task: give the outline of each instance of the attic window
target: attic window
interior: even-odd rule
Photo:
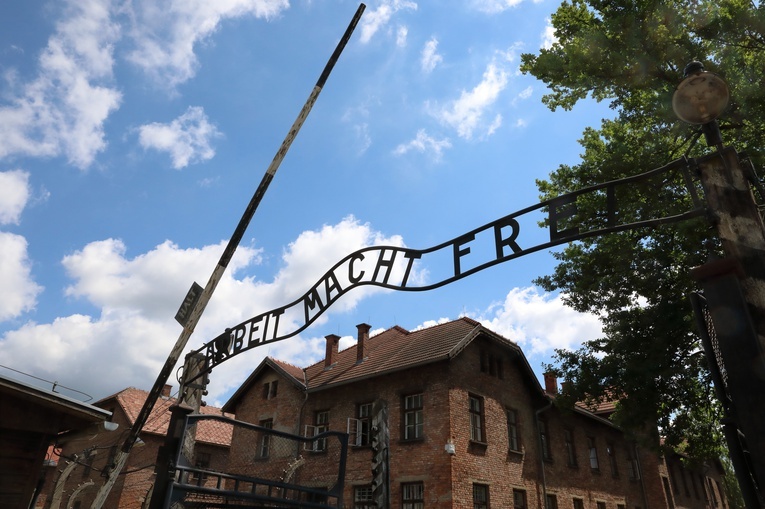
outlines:
[[[485,351],[480,351],[480,371],[495,377],[501,380],[504,378],[502,357]]]
[[[274,380],[263,385],[263,393],[262,395],[263,399],[272,399],[277,396],[278,384],[278,380]]]

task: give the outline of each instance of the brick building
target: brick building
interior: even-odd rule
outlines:
[[[471,319],[465,318],[413,332],[397,326],[369,338],[370,325],[358,325],[356,346],[338,351],[339,336],[327,336],[325,359],[304,369],[267,357],[223,407],[224,412],[235,413],[239,420],[290,433],[312,436],[325,430],[348,431],[351,437],[343,497],[345,507],[370,507],[373,498],[369,425],[380,402],[386,402],[389,434],[389,494],[392,508],[484,508],[497,507],[568,509],[635,509],[728,507],[721,491],[719,467],[698,471],[678,470],[673,457],[669,463],[631,441],[606,418],[613,407],[564,411],[552,405],[558,383],[550,376],[542,388],[519,347]],[[253,444],[239,443],[235,432],[231,451],[256,456]],[[697,498],[670,488],[683,482],[696,483]],[[324,452],[320,446],[303,454],[319,455]],[[314,476],[318,487],[322,476]]]
[[[139,413],[148,395],[146,391],[134,388],[128,388],[92,404],[111,412],[112,431],[101,429],[69,436],[65,434],[58,436],[57,450],[60,455],[57,467],[46,484],[49,488],[43,509],[88,508],[104,480],[101,473],[111,461]],[[178,402],[170,396],[170,386],[166,385],[160,399],[151,413],[140,435],[140,441],[132,450],[127,463],[104,504],[104,508],[125,509],[140,509],[147,507],[154,484],[154,470],[159,446],[163,444],[169,423],[170,407]],[[232,430],[231,426],[215,421],[201,423],[196,433],[195,461],[198,465],[223,470],[228,456]],[[202,406],[201,413],[210,415],[221,414],[220,408]]]

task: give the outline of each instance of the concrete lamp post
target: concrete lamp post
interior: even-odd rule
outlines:
[[[691,62],[685,69],[685,76],[674,93],[672,105],[677,117],[690,124],[700,125],[708,146],[716,148],[715,152],[689,162],[698,170],[709,215],[717,231],[726,258],[693,269],[692,275],[703,288],[711,325],[701,336],[713,376],[716,390],[724,410],[723,429],[747,509],[761,509],[765,498],[765,421],[761,418],[765,403],[765,228],[751,189],[756,179],[753,165],[742,169],[742,161],[734,149],[723,145],[717,120],[727,106],[730,96],[727,84],[718,76],[705,70],[701,62]]]

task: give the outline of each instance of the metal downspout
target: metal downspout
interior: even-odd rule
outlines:
[[[540,428],[539,424],[540,420],[539,416],[543,412],[549,410],[553,404],[551,400],[547,405],[535,411],[535,423],[537,430],[537,435],[539,450],[539,456],[542,487],[542,496],[538,505],[539,509],[546,509],[546,498],[547,494],[546,487],[545,464],[544,452]]]
[[[304,400],[301,405],[298,417],[297,429],[296,434],[302,437],[301,432],[303,425],[304,410],[308,400],[309,395],[308,392],[308,384],[307,373],[305,369],[303,369],[304,385]],[[300,454],[300,443],[297,444],[298,449],[295,454],[296,459]]]

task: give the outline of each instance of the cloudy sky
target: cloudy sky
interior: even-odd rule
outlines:
[[[128,386],[149,389],[182,329],[173,318],[191,283],[205,285],[247,204],[359,4],[342,0],[57,0],[0,2],[0,307],[0,374],[31,383],[54,381],[98,399]],[[366,12],[270,187],[187,347],[188,352],[250,317],[284,305],[308,291],[336,261],[364,246],[389,245],[425,250],[538,201],[535,182],[563,163],[577,163],[581,131],[609,114],[606,106],[587,102],[571,112],[549,112],[541,103],[545,85],[519,73],[520,55],[551,43],[549,19],[557,0],[485,0],[432,2],[369,0]],[[533,278],[550,272],[555,264],[550,252],[538,252],[488,269],[441,288],[425,292],[394,292],[365,286],[348,292],[300,335],[237,355],[214,370],[208,401],[221,405],[266,354],[303,366],[322,358],[325,334],[343,335],[343,347],[351,345],[357,323],[368,322],[375,332],[397,325],[412,329],[467,315],[520,344],[539,376],[554,347],[573,347],[600,334],[598,320],[566,309],[559,298],[533,286]],[[523,248],[545,240],[546,231],[524,224],[518,238]],[[438,265],[414,268],[423,285],[440,278]]]

